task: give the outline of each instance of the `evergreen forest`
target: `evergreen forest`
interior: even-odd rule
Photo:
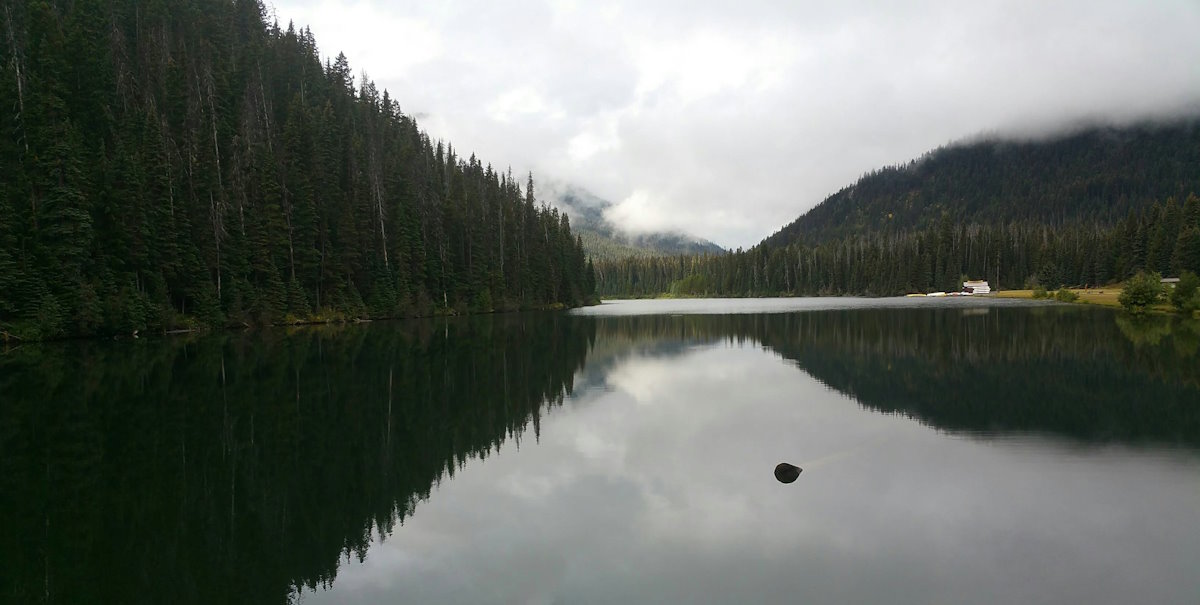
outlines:
[[[828,198],[765,240],[775,247],[801,240],[813,243],[861,233],[908,231],[937,225],[944,215],[955,223],[992,225],[1023,221],[1056,226],[1084,223],[1110,224],[1173,196],[1181,200],[1200,188],[1200,119],[1087,128],[1042,139],[1026,140],[982,139],[938,148],[908,163],[873,171]]]
[[[71,1],[4,0],[0,14],[0,324],[4,337],[30,339],[205,327],[576,306],[591,298],[594,287],[582,246],[565,215],[537,201],[532,176],[519,177],[429,138],[386,90],[381,92],[365,73],[356,79],[344,54],[322,62],[312,31],[268,22],[258,0]]]
[[[596,264],[598,290],[602,296],[710,295],[727,296],[838,295],[884,296],[920,292],[960,290],[963,279],[988,279],[994,288],[1098,286],[1119,282],[1142,270],[1169,275],[1200,271],[1200,139],[1200,122],[1086,130],[1061,139],[1023,143],[988,141],[940,149],[910,163],[869,173],[754,247],[725,254],[621,259]]]

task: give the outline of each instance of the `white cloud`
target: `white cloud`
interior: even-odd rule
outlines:
[[[583,130],[570,139],[567,145],[569,158],[574,162],[581,163],[592,159],[599,154],[619,150],[621,143],[618,131],[619,116],[615,114],[607,114],[591,118],[584,121]]]
[[[652,39],[638,45],[634,51],[635,61],[641,71],[636,93],[640,102],[666,87],[672,94],[669,103],[685,106],[723,92],[734,92],[740,94],[760,94],[781,83],[794,52],[789,45],[778,39],[746,40],[710,29],[695,32],[683,39]]]
[[[566,113],[560,108],[553,107],[539,92],[530,87],[522,87],[505,92],[488,104],[486,110],[487,115],[499,123],[511,123],[520,118],[535,117],[546,119],[562,119]]]
[[[294,21],[298,27],[311,27],[323,56],[332,57],[341,51],[346,54],[356,75],[364,69],[375,81],[386,82],[405,77],[417,66],[437,60],[443,55],[443,42],[441,33],[431,21],[412,18],[387,6],[368,1],[347,3],[325,0],[312,5],[283,3],[283,8],[276,7],[277,17],[283,22]]]
[[[605,211],[605,218],[628,229],[633,232],[644,232],[660,228],[671,222],[663,199],[644,189],[637,189],[627,197]]]
[[[1190,0],[1136,3],[1113,0],[1046,2],[986,0],[971,3],[937,0],[901,5],[888,2],[800,3],[776,2],[585,2],[558,0],[509,2],[387,3],[380,0],[342,4],[288,0],[276,4],[279,19],[311,25],[324,54],[345,50],[356,73],[364,69],[431,133],[493,164],[582,186],[620,204],[615,216],[639,229],[683,228],[727,246],[749,246],[870,169],[907,160],[943,143],[984,132],[1033,134],[1084,118],[1132,120],[1200,109],[1200,35],[1200,4]]]

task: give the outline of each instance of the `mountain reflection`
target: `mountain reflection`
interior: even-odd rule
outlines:
[[[1015,432],[1051,434],[1084,442],[1200,446],[1200,375],[1196,353],[1200,322],[1161,317],[1133,319],[1105,310],[1049,307],[952,310],[868,309],[781,314],[737,315],[635,316],[603,318],[597,326],[598,343],[613,337],[631,342],[669,341],[757,343],[775,352],[830,388],[850,396],[867,409],[905,415],[937,429],[987,435]]]
[[[710,343],[759,344],[870,410],[905,415],[937,429],[975,434],[1042,433],[1082,442],[1200,447],[1200,379],[1196,371],[1197,328],[1194,323],[1127,319],[1108,312],[1071,308],[1000,308],[985,310],[866,309],[759,315],[580,317],[559,315],[507,316],[137,341],[72,343],[19,347],[0,354],[0,510],[6,527],[0,536],[0,602],[194,603],[288,602],[303,590],[332,583],[345,557],[364,557],[371,540],[384,539],[443,481],[470,459],[489,456],[505,441],[537,436],[545,406],[558,405],[577,388],[603,386],[611,369],[629,357],[675,357]]]
[[[543,315],[341,328],[209,337],[192,341],[152,339],[125,343],[96,342],[20,348],[0,357],[0,509],[6,528],[0,535],[0,603],[281,603],[293,598],[302,589],[332,582],[343,557],[364,555],[374,533],[385,536],[444,478],[470,458],[486,456],[508,438],[520,439],[529,425],[537,432],[542,405],[562,403],[589,347],[591,325]]]

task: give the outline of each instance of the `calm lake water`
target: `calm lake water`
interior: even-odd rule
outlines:
[[[511,315],[177,338],[58,343],[0,349],[0,603],[1200,603],[1200,324],[1167,318],[1135,320],[1110,310],[990,299],[774,299],[617,302],[566,314]],[[781,460],[804,467],[797,482],[781,485],[771,472]]]

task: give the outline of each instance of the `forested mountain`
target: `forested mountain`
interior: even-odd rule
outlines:
[[[592,292],[584,251],[565,214],[536,202],[532,178],[519,178],[429,139],[386,91],[380,92],[365,75],[356,83],[344,54],[322,64],[311,31],[265,23],[263,5],[256,0],[167,0],[156,2],[82,0],[5,2],[0,17],[0,168],[0,330],[25,338],[118,332],[197,325],[250,324],[338,317],[378,317],[582,303]]]
[[[608,296],[649,296],[657,294],[747,296],[786,295],[886,295],[960,289],[963,278],[990,279],[993,288],[1017,288],[1039,284],[1049,287],[1102,285],[1120,281],[1143,269],[1173,276],[1185,270],[1200,272],[1200,141],[1200,139],[1200,120],[1163,125],[1084,131],[1062,139],[1020,143],[991,141],[937,150],[907,165],[877,171],[837,194],[750,250],[727,254],[615,260],[596,266],[600,294]]]
[[[604,212],[613,206],[612,202],[598,197],[583,189],[571,186],[554,187],[549,195],[551,203],[572,217],[572,227],[581,237],[585,251],[589,257],[596,259],[610,259],[684,254],[723,253],[724,249],[710,241],[680,232],[663,232],[631,233],[623,230],[604,217]]]
[[[1145,124],[1122,128],[1094,127],[1055,139],[1027,141],[987,140],[942,147],[908,163],[875,171],[836,193],[764,241],[769,246],[782,246],[798,240],[816,243],[848,235],[912,230],[935,226],[944,215],[955,223],[992,225],[1021,221],[1055,226],[1083,222],[1111,225],[1132,211],[1139,212],[1172,196],[1181,200],[1200,189],[1200,119],[1190,119],[1171,123]]]
[[[1061,286],[1098,286],[1125,279],[1142,269],[1174,276],[1185,270],[1200,272],[1200,199],[1191,194],[1182,205],[1173,198],[1128,216],[1110,227],[1094,224],[1078,224],[1055,227],[1029,222],[986,225],[953,224],[947,217],[925,229],[886,234],[880,233],[847,236],[810,246],[799,241],[785,246],[761,245],[723,255],[684,256],[624,259],[596,264],[597,288],[602,296],[653,296],[659,294],[741,296],[813,295],[899,295],[912,292],[957,291],[965,278],[990,279],[993,288],[1013,289],[1040,284],[1052,289]]]

